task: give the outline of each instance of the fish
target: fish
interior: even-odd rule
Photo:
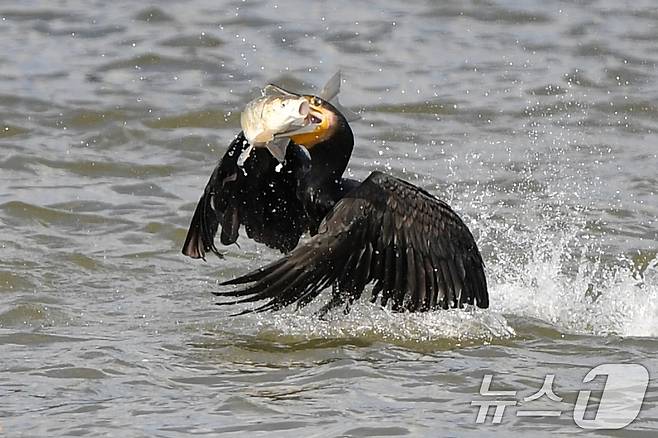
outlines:
[[[310,107],[307,99],[302,95],[288,91],[273,84],[269,84],[262,89],[262,96],[254,99],[247,104],[241,114],[240,121],[245,138],[249,145],[242,153],[238,159],[238,164],[241,168],[249,157],[253,147],[266,147],[279,163],[283,163],[290,136],[311,132],[322,122],[318,114],[314,114]],[[321,91],[319,96],[337,106],[337,96],[339,92],[341,79],[340,72],[336,72]],[[347,116],[348,121],[355,120],[358,116],[346,109],[339,107]]]
[[[237,164],[242,165],[249,155],[252,147],[266,147],[270,152],[280,163],[284,160],[286,148],[289,141],[289,136],[304,132],[304,128],[308,127],[310,133],[312,117],[309,117],[310,109],[308,101],[302,97],[288,92],[273,85],[268,85],[264,90],[264,95],[249,102],[241,114],[241,126],[246,139],[250,145],[239,159]]]
[[[305,126],[307,117],[310,111],[309,103],[303,97],[289,96],[263,96],[248,103],[241,115],[241,125],[246,138],[253,146],[262,145],[274,140],[275,135],[284,134],[292,128],[300,128]]]

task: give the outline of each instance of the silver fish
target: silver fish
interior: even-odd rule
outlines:
[[[248,103],[240,116],[240,122],[245,137],[250,145],[238,159],[238,165],[242,165],[249,156],[252,147],[266,147],[281,164],[286,156],[286,149],[291,135],[313,131],[312,117],[309,117],[310,111],[308,100],[299,95],[270,84],[263,89],[263,96],[255,99]]]
[[[276,134],[281,134],[306,126],[306,118],[309,113],[309,104],[305,98],[294,96],[263,96],[248,103],[241,115],[241,125],[246,138],[250,143],[259,146],[273,140]]]
[[[249,102],[241,114],[241,126],[246,139],[250,145],[241,155],[238,159],[238,165],[242,166],[250,154],[253,147],[266,147],[281,164],[285,157],[285,152],[291,136],[311,132],[317,127],[320,121],[312,113],[307,97],[283,89],[269,83],[263,90],[263,96]],[[325,100],[330,101],[347,117],[348,121],[355,120],[358,116],[338,104],[337,98],[340,88],[341,77],[338,71],[321,90],[320,97]]]
[[[253,100],[247,104],[241,115],[241,126],[247,141],[254,147],[266,147],[279,162],[283,161],[290,135],[306,132],[304,128],[310,125],[309,115],[310,109],[308,101],[301,96],[289,94],[283,94],[284,90],[277,91],[277,95],[270,95],[277,89],[273,86],[267,86],[266,91],[271,94]]]

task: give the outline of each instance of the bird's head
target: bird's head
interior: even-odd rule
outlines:
[[[307,149],[312,159],[311,172],[317,181],[338,179],[346,168],[354,146],[354,137],[348,121],[357,120],[360,116],[341,106],[338,100],[338,95],[341,81],[340,72],[336,72],[317,95],[293,93],[271,84],[265,87],[264,94],[286,96],[296,99],[296,103],[300,98],[306,101],[300,108],[300,114],[305,114],[302,126],[292,126],[287,130],[280,132],[273,137],[276,139],[289,139],[294,143]],[[282,142],[283,147],[288,143]]]
[[[317,96],[311,95],[304,95],[303,98],[309,103],[309,111],[307,117],[307,126],[301,133],[290,135],[290,138],[293,142],[306,148],[311,152],[315,146],[332,140],[336,140],[336,136],[343,137],[348,130],[351,135],[351,130],[345,117],[330,103]]]

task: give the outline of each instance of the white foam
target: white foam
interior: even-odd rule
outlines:
[[[258,318],[261,324],[283,334],[306,339],[319,338],[371,338],[401,341],[429,342],[448,338],[457,341],[489,340],[514,336],[514,330],[503,316],[497,312],[471,308],[464,310],[453,310],[424,313],[397,313],[374,305],[362,300],[354,305],[346,316],[339,310],[330,315],[328,319],[322,320],[313,314],[315,307],[296,312],[291,310],[278,313],[272,317]]]
[[[544,229],[533,230],[519,240],[526,241],[526,258],[521,265],[508,260],[492,267],[494,281],[491,285],[491,297],[492,309],[500,313],[539,319],[566,333],[631,336],[658,336],[658,273],[656,260],[640,275],[631,262],[622,258],[602,264],[603,250],[593,257],[598,252],[596,248],[586,246],[577,225],[558,232]]]

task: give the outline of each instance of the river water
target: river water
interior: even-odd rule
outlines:
[[[638,364],[649,370],[650,382],[639,417],[624,429],[593,432],[607,436],[654,436],[658,427],[658,197],[658,7],[654,1],[390,1],[165,1],[142,5],[126,1],[32,1],[0,2],[0,353],[0,436],[217,436],[387,436],[572,435],[580,430],[574,421],[574,404],[581,388],[601,393],[605,376],[583,384],[586,373],[604,363]],[[195,261],[181,256],[180,250],[193,209],[218,158],[239,130],[239,111],[268,81],[297,90],[314,91],[339,69],[343,72],[342,104],[362,113],[353,126],[357,142],[348,173],[359,179],[378,168],[422,186],[454,206],[474,232],[486,261],[492,307],[485,311],[398,315],[361,302],[352,313],[318,321],[309,310],[229,318],[233,310],[214,306],[217,283],[278,258],[278,253],[243,238],[221,260]],[[517,391],[499,424],[475,422],[479,409],[470,402],[490,398],[479,393],[484,375],[492,375],[491,391]],[[523,400],[541,389],[547,374],[554,375],[553,390],[563,400]],[[558,410],[559,416],[523,417],[517,412],[526,409]]]

